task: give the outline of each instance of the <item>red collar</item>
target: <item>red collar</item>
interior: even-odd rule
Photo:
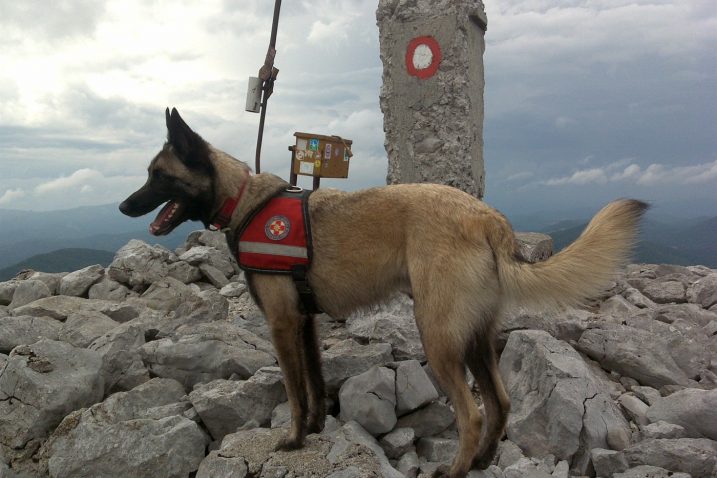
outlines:
[[[248,174],[241,186],[237,195],[226,199],[223,204],[219,212],[217,213],[209,227],[212,230],[221,230],[228,226],[231,220],[232,216],[242,197],[249,181],[250,174]]]

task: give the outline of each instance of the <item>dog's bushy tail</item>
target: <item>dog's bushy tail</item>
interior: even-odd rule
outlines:
[[[520,261],[516,256],[516,248],[513,236],[509,237],[497,231],[488,239],[496,254],[499,276],[505,298],[511,303],[522,306],[544,309],[552,309],[579,305],[586,299],[595,296],[603,291],[618,268],[628,260],[638,232],[638,222],[649,206],[641,201],[624,199],[610,203],[597,213],[577,240],[554,256],[543,262],[533,264]]]

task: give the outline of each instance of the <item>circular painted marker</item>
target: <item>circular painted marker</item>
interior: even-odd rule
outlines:
[[[421,79],[427,79],[434,75],[438,69],[442,58],[439,43],[431,36],[422,36],[412,39],[409,43],[406,52],[405,62],[408,73]]]

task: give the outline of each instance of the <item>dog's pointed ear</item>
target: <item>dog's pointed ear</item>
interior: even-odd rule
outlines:
[[[196,133],[191,129],[181,117],[176,108],[172,108],[171,113],[167,107],[166,112],[167,129],[168,131],[167,139],[169,144],[173,147],[178,158],[184,162],[188,167],[200,167],[207,159],[207,143]]]

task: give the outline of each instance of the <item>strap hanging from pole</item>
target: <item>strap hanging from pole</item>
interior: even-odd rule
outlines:
[[[279,16],[281,5],[281,0],[275,0],[275,4],[270,42],[264,63],[260,69],[258,75],[262,82],[262,94],[260,118],[255,160],[255,171],[257,175],[261,172],[260,165],[261,150],[266,111],[268,100],[273,92],[273,86],[278,74],[279,70],[274,67],[274,61],[276,54],[276,40]]]

